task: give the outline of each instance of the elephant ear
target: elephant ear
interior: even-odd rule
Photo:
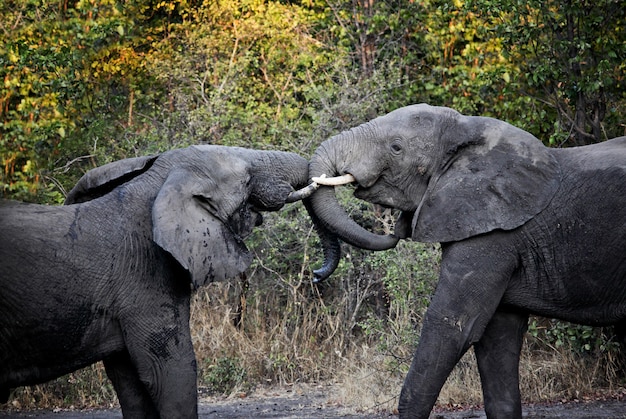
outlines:
[[[446,130],[441,137],[442,166],[440,171],[431,178],[423,200],[412,218],[413,240],[425,242],[444,242],[457,241],[498,229],[509,230],[519,227],[543,210],[550,202],[559,187],[561,180],[560,166],[548,148],[529,133],[498,120],[481,117],[461,117],[454,128]]]
[[[105,195],[120,185],[149,170],[155,160],[159,156],[148,156],[144,157],[130,158],[117,161],[92,169],[85,174],[70,191],[67,196],[65,202],[66,205],[85,202],[98,198]]]
[[[222,184],[219,179],[212,178],[206,174],[199,175],[188,169],[179,168],[171,171],[155,199],[152,211],[153,229],[153,240],[162,248],[173,256],[190,274],[194,289],[213,281],[231,278],[247,269],[252,261],[252,256],[241,239],[232,232],[226,224],[229,211],[224,209],[224,198],[218,195],[221,187],[231,195],[245,199],[245,187],[247,179],[232,181],[228,184]]]

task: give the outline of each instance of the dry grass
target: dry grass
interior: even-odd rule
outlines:
[[[4,408],[8,409],[29,410],[44,408],[50,409],[58,407],[67,408],[112,407],[118,405],[117,398],[111,384],[106,375],[103,364],[101,362],[67,375],[45,384],[28,387],[20,387],[15,390],[12,397]]]
[[[567,349],[547,348],[541,351],[531,351],[526,344],[523,351],[520,366],[520,388],[524,402],[533,403],[558,400],[567,401],[593,398],[602,393],[610,394],[624,390],[624,381],[619,368],[620,363],[614,354],[609,353],[599,357],[577,355]],[[343,371],[341,396],[343,403],[366,408],[394,410],[397,404],[398,397],[403,380],[403,374],[392,373],[382,365],[390,361],[376,351],[368,348],[356,363]],[[464,356],[449,376],[439,396],[437,404],[444,407],[473,406],[482,404],[482,391],[474,354],[471,349]]]
[[[607,352],[600,356],[578,355],[567,349],[547,348],[543,350],[537,350],[531,351],[527,346],[523,352],[520,367],[520,386],[523,398],[529,402],[535,402],[555,400],[574,400],[593,396],[600,392],[611,392],[624,387],[623,373],[620,366],[621,362],[615,352]]]
[[[240,301],[242,290],[227,284],[216,284],[197,294],[193,304],[192,325],[196,355],[199,361],[201,381],[220,359],[228,358],[235,361],[244,371],[248,385],[265,384],[290,384],[304,381],[313,382],[331,379],[338,368],[346,362],[345,352],[349,345],[349,338],[343,329],[341,316],[330,312],[321,299],[314,301],[302,301],[307,297],[296,290],[291,290],[288,297],[261,293],[257,290],[249,291],[246,298],[247,306],[240,325],[236,326],[238,315],[235,302]]]

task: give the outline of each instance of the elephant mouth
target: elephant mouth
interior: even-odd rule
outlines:
[[[405,193],[394,185],[380,177],[364,185],[351,175],[347,175],[354,179],[354,196],[359,199],[375,204],[387,209],[394,209],[404,211],[414,211],[415,207],[413,203],[405,197]]]
[[[386,209],[395,209],[406,210],[402,208],[396,200],[390,197],[381,197],[380,188],[375,186],[367,188],[361,187],[357,187],[354,192],[354,196],[359,199],[378,205]]]
[[[312,178],[313,183],[315,184],[327,186],[338,186],[352,184],[356,187],[354,193],[355,197],[372,203],[380,205],[386,208],[397,208],[393,201],[381,200],[380,197],[386,195],[381,192],[381,187],[374,181],[367,185],[363,185],[355,176],[349,173],[343,175],[329,178],[324,175]]]
[[[410,219],[407,226],[407,221],[403,218],[407,216],[406,214],[411,214],[411,219],[416,207],[410,202],[405,202],[388,195],[388,191],[395,189],[400,196],[403,193],[394,186],[386,185],[379,181],[375,180],[366,186],[361,184],[355,176],[349,173],[343,175],[331,178],[328,178],[324,176],[311,178],[314,185],[335,186],[345,185],[354,183],[356,187],[354,192],[354,196],[359,199],[378,205],[385,209],[398,210],[402,211],[403,217],[400,216],[398,226],[399,236],[403,238],[408,236],[407,232],[410,225]]]
[[[238,211],[229,217],[227,224],[228,228],[237,241],[243,242],[252,232],[254,228],[263,224],[263,215],[256,209],[244,206]]]

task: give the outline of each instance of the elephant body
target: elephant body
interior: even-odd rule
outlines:
[[[539,214],[510,234],[517,242],[515,253],[520,256],[516,272],[520,273],[519,278],[513,278],[504,296],[503,303],[507,303],[510,297],[512,304],[525,309],[532,313],[578,323],[597,326],[615,324],[626,319],[626,255],[623,250],[626,245],[626,136],[602,143],[575,148],[550,150],[561,166],[562,176],[560,186],[549,205]]]
[[[191,291],[188,273],[166,252],[153,244],[148,229],[137,230],[138,225],[150,226],[149,213],[128,218],[128,211],[116,196],[106,196],[98,200],[76,205],[47,207],[38,205],[9,203],[0,206],[3,235],[0,253],[2,257],[2,288],[0,300],[0,354],[2,369],[0,373],[0,388],[5,389],[44,382],[102,360],[114,384],[126,416],[133,416],[135,412],[151,412],[154,406],[147,401],[155,400],[154,413],[175,409],[183,417],[195,417],[196,385],[195,360],[188,323]],[[114,378],[123,367],[138,380],[132,394],[120,388]],[[146,400],[146,405],[129,408],[125,396],[137,401]],[[101,204],[116,209],[108,213],[102,213]],[[97,250],[83,243],[97,244]]]
[[[439,281],[425,318],[419,343],[400,397],[401,417],[427,418],[446,379],[462,355],[473,345],[481,377],[486,413],[489,418],[520,418],[522,414],[518,370],[520,350],[530,314],[595,326],[618,325],[620,331],[626,321],[626,181],[626,137],[595,145],[568,149],[551,150],[564,173],[559,188],[546,208],[521,226],[511,230],[498,230],[456,241],[442,243],[442,260]]]
[[[464,353],[473,345],[481,377],[486,413],[489,418],[521,418],[518,365],[529,314],[533,314],[589,325],[618,325],[622,331],[626,323],[626,136],[594,145],[564,149],[548,149],[531,135],[496,119],[464,116],[448,108],[415,105],[398,110],[323,142],[311,160],[309,176],[352,174],[357,181],[356,197],[402,210],[394,238],[382,238],[383,246],[377,243],[378,238],[355,224],[338,207],[331,188],[321,187],[307,205],[320,220],[326,247],[333,247],[336,237],[363,248],[379,249],[400,238],[442,243],[442,257],[439,280],[424,320],[419,342],[400,395],[399,410],[401,418],[427,418],[447,377]]]
[[[0,356],[0,396],[6,401],[10,388],[44,382],[101,360],[115,388],[125,417],[197,417],[196,367],[189,326],[190,299],[193,289],[215,280],[224,280],[245,271],[252,259],[242,240],[261,222],[260,212],[279,209],[293,188],[307,184],[307,161],[291,153],[269,152],[214,146],[195,146],[151,157],[121,160],[88,172],[69,194],[66,206],[48,206],[5,201],[0,202]]]

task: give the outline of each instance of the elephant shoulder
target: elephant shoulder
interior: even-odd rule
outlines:
[[[146,156],[120,160],[98,167],[87,172],[70,191],[67,196],[65,202],[66,205],[85,202],[104,196],[118,186],[149,170],[152,165],[158,156]]]

